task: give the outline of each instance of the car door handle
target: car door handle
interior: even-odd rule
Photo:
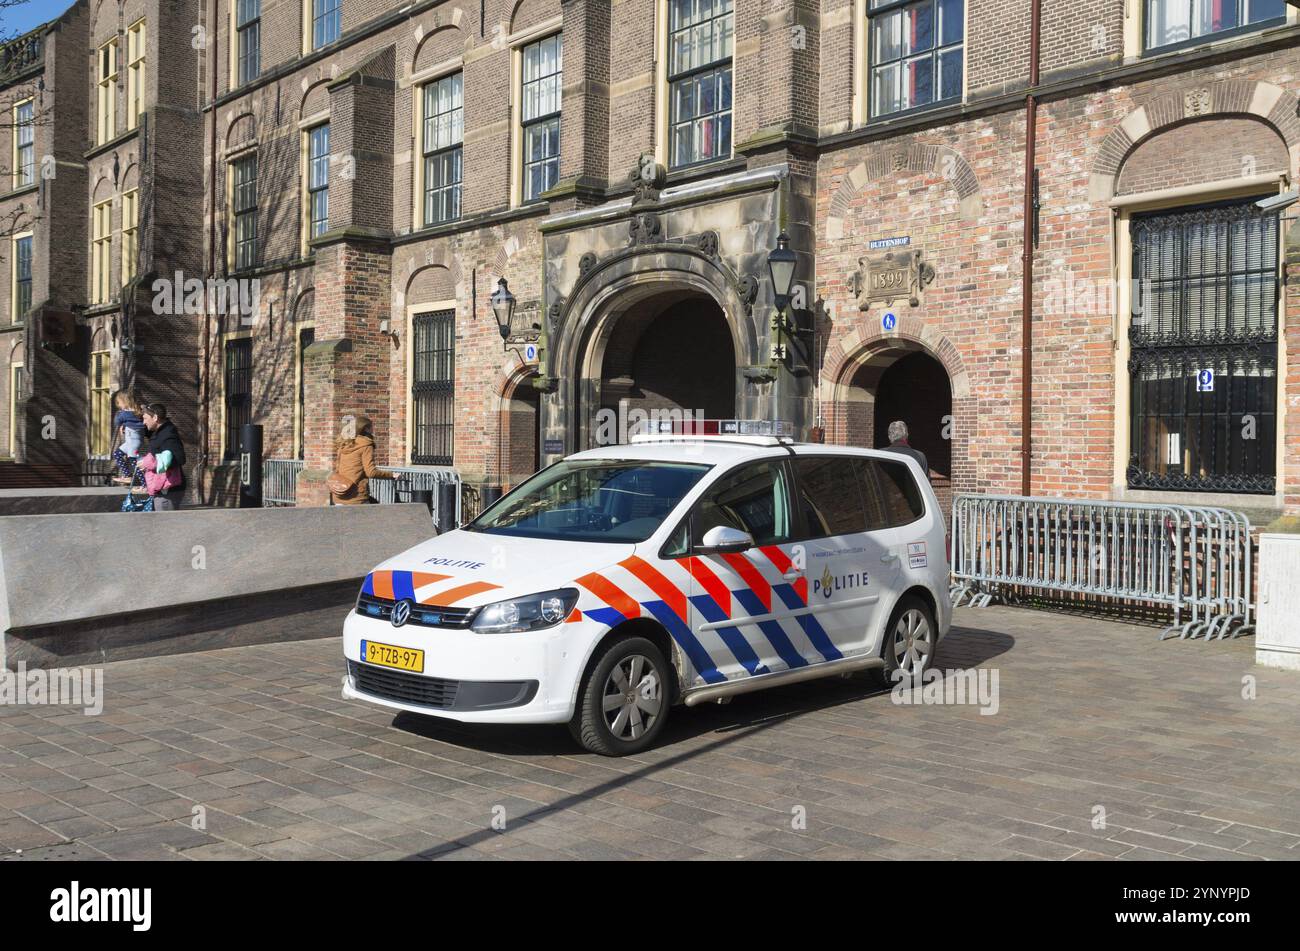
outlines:
[[[787,581],[793,581],[798,579],[802,574],[802,572],[796,569],[792,569],[782,574],[783,579]]]
[[[884,564],[889,564],[899,559],[899,556],[895,553],[885,553],[880,557],[880,561]]]

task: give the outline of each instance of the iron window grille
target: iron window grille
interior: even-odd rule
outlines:
[[[537,198],[555,185],[558,178],[560,145],[562,61],[563,47],[561,34],[556,34],[525,46],[522,51],[522,130],[524,165],[524,200],[529,201]]]
[[[318,49],[338,40],[341,34],[341,14],[342,0],[312,0],[312,27],[313,49]]]
[[[460,217],[461,202],[463,123],[463,74],[457,73],[429,83],[424,88],[422,146],[424,161],[424,201],[423,224],[427,226],[454,220]]]
[[[255,267],[258,262],[257,205],[257,156],[254,154],[233,162],[233,195],[235,270],[240,271]]]
[[[1144,0],[1144,50],[1148,52],[1163,52],[1233,35],[1249,32],[1284,23],[1286,18],[1286,0]]]
[[[238,85],[243,85],[257,78],[260,73],[260,0],[237,0],[236,15],[237,47],[237,67]]]
[[[453,459],[454,413],[455,339],[454,312],[449,310],[415,315],[412,326],[413,366],[411,393],[413,436],[411,463],[418,465],[451,465]]]
[[[1133,303],[1130,326],[1130,455],[1126,482],[1133,488],[1273,494],[1275,487],[1276,415],[1278,332],[1278,218],[1244,201],[1134,217],[1130,226],[1133,245]]]
[[[224,455],[227,460],[238,459],[240,431],[243,425],[251,422],[252,394],[252,338],[242,338],[228,341],[225,348],[224,391],[226,438]]]
[[[669,152],[672,166],[679,168],[730,156],[732,145],[732,64],[734,37],[734,0],[669,0],[669,80],[671,111],[671,139]]]
[[[328,231],[329,215],[329,173],[330,151],[330,128],[328,122],[309,131],[308,180],[309,238],[316,238]]]
[[[903,0],[870,0],[868,61],[870,70],[871,116],[877,117],[930,107],[958,100],[962,97],[964,42],[964,0],[922,0],[918,2]]]

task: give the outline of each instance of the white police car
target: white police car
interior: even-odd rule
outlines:
[[[367,576],[355,609],[344,624],[345,695],[396,709],[472,722],[524,723],[565,722],[585,748],[608,756],[634,753],[654,743],[675,704],[689,706],[771,686],[865,669],[887,684],[897,670],[920,674],[951,620],[944,520],[926,476],[914,460],[898,453],[793,442],[778,436],[713,435],[786,425],[716,421],[687,424],[693,435],[635,437],[631,444],[580,452],[535,474],[464,528],[434,538],[382,564]]]

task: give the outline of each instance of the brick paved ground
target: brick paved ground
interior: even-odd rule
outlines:
[[[740,697],[728,706],[676,712],[662,747],[637,758],[610,760],[576,752],[563,727],[466,729],[341,700],[337,641],[309,641],[116,663],[105,667],[106,708],[98,718],[59,708],[0,707],[0,858],[615,858],[1262,858],[1300,858],[1300,676],[1255,668],[1250,638],[1230,643],[1157,642],[1151,629],[1025,610],[964,608],[938,659],[944,668],[977,664],[999,672],[1000,708],[982,717],[976,707],[898,706],[860,680],[833,680]],[[189,825],[196,803],[206,810],[206,831]],[[1257,677],[1257,699],[1242,699],[1245,675]],[[1092,828],[1097,806],[1106,809],[1106,828]],[[806,830],[791,828],[798,806],[806,816]],[[505,817],[506,831],[492,829],[493,812]]]

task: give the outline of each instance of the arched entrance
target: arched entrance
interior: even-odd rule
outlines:
[[[875,384],[872,447],[882,447],[889,443],[887,432],[890,421],[903,420],[909,429],[909,443],[926,455],[930,468],[937,478],[951,479],[951,442],[952,396],[950,383],[945,368],[929,354],[917,351],[898,358],[881,372]],[[866,385],[871,368],[864,366],[855,375],[852,386]]]
[[[627,295],[626,300],[616,303],[588,344],[586,363],[588,386],[579,413],[587,428],[585,445],[594,445],[624,436],[626,421],[644,414],[689,414],[694,418],[728,418],[736,415],[736,360],[732,334],[722,309],[710,295],[682,286]]]
[[[828,411],[832,442],[878,449],[888,444],[887,429],[890,422],[902,419],[909,427],[909,443],[926,454],[932,483],[946,514],[954,491],[969,491],[972,475],[972,461],[968,455],[969,437],[977,425],[975,400],[970,395],[968,380],[955,349],[947,339],[897,334],[866,341],[852,339],[831,354],[826,368],[833,395]]]

